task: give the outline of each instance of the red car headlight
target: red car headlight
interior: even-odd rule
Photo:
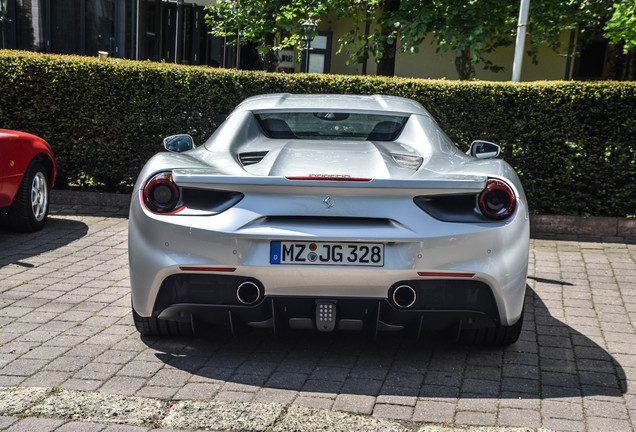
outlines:
[[[173,181],[171,172],[162,172],[155,175],[147,181],[142,192],[143,201],[146,207],[153,212],[158,213],[174,213],[180,210],[184,206],[180,205],[180,194],[179,189]]]
[[[487,218],[498,220],[505,219],[513,213],[516,207],[516,202],[513,190],[506,182],[496,179],[489,179],[486,187],[481,193],[478,201],[480,210]]]

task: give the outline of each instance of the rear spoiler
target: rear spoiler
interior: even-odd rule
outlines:
[[[172,173],[173,180],[178,186],[189,188],[224,190],[242,192],[272,192],[274,187],[278,193],[342,193],[352,193],[356,195],[376,195],[384,190],[392,195],[430,195],[453,194],[475,194],[480,192],[486,187],[487,176],[459,176],[437,179],[366,179],[341,177],[293,177],[271,176],[232,176],[212,174],[208,170],[194,169],[175,169]]]

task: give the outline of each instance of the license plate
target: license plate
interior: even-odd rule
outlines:
[[[270,264],[332,265],[353,266],[383,266],[384,258],[384,245],[381,243],[342,243],[320,242],[298,242],[272,241],[270,251]]]

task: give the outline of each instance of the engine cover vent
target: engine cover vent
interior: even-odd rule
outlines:
[[[261,151],[259,152],[245,152],[238,154],[238,158],[240,163],[244,166],[252,165],[258,163],[265,157],[268,152],[266,151]]]

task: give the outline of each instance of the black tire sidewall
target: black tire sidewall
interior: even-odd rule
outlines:
[[[50,192],[49,175],[41,162],[33,160],[29,165],[24,175],[14,201],[9,211],[9,220],[11,227],[19,231],[36,231],[42,229],[46,223],[48,216],[50,200]],[[47,195],[46,209],[43,218],[39,221],[36,219],[31,206],[31,187],[33,180],[39,172],[44,176]]]

